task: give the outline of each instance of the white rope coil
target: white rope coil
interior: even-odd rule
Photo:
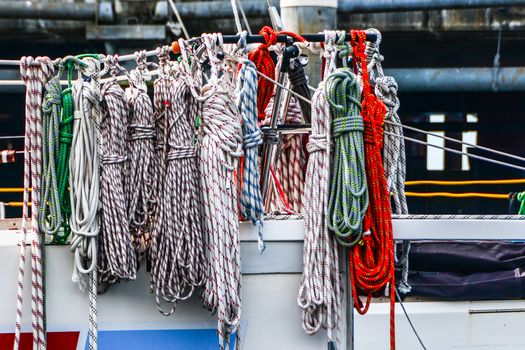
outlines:
[[[145,51],[135,53],[137,68],[130,72],[130,86],[126,91],[127,99],[130,113],[128,128],[129,133],[128,144],[128,156],[126,184],[126,195],[130,229],[133,235],[134,245],[141,252],[145,252],[149,245],[150,237],[152,207],[154,199],[152,189],[154,179],[152,164],[154,156],[154,147],[153,140],[155,136],[153,113],[153,104],[147,92],[146,82],[149,77],[147,71]]]
[[[101,281],[111,283],[121,280],[132,280],[136,278],[137,264],[137,255],[134,249],[129,228],[128,213],[126,209],[126,199],[124,194],[125,186],[125,174],[127,154],[127,140],[128,136],[127,123],[129,112],[124,91],[118,84],[114,78],[103,85],[101,90],[102,102],[102,113],[100,123],[100,149],[101,169],[100,178],[101,224],[99,269]],[[108,56],[108,64],[111,68],[114,77],[118,69],[116,59]]]
[[[327,220],[328,215],[327,208],[329,199],[331,147],[331,107],[325,96],[325,83],[323,79],[312,98],[312,113],[311,118],[312,130],[307,147],[309,155],[306,174],[303,207],[305,230],[303,261],[303,273],[297,301],[299,306],[303,309],[302,318],[302,326],[307,334],[315,334],[322,328],[326,329],[329,341],[334,340],[333,329],[339,330],[339,325],[341,305],[341,285],[339,271],[339,262],[338,245],[333,233],[329,232]],[[335,32],[325,31],[326,38],[325,49],[321,51],[326,60],[324,72],[325,77],[335,70],[336,51],[334,48]]]
[[[79,288],[83,291],[86,285],[86,274],[89,279],[90,324],[89,331],[89,342],[90,350],[96,350],[98,346],[97,299],[97,267],[99,224],[99,173],[100,169],[99,160],[98,140],[99,136],[98,127],[100,119],[100,90],[98,84],[98,78],[99,62],[93,59],[85,58],[85,63],[90,63],[93,69],[89,81],[80,79],[74,84],[72,89],[74,109],[73,134],[69,164],[69,178],[71,210],[70,226],[72,234],[71,243],[71,249],[74,254],[74,263],[72,281],[79,284]]]
[[[159,252],[152,261],[151,283],[156,295],[156,301],[160,311],[167,316],[173,313],[177,302],[188,299],[197,287],[204,284],[206,277],[206,259],[204,245],[199,187],[199,173],[196,160],[195,133],[195,121],[198,115],[198,101],[193,97],[191,89],[192,80],[190,74],[182,66],[177,75],[166,80],[170,82],[168,91],[155,91],[155,105],[164,104],[164,113],[168,128],[165,182],[159,204],[160,220],[157,224],[153,239],[154,251]],[[173,305],[168,312],[162,310],[160,298]]]
[[[202,107],[202,136],[199,155],[201,178],[201,189],[203,198],[205,231],[207,239],[207,250],[209,267],[208,276],[202,296],[204,305],[213,313],[218,314],[218,329],[220,349],[229,348],[229,335],[237,331],[236,347],[240,350],[240,340],[239,333],[241,313],[241,287],[240,248],[237,191],[233,170],[237,169],[238,160],[242,155],[242,135],[241,122],[232,92],[222,84],[218,74],[226,73],[221,69],[221,62],[217,57],[219,49],[215,43],[222,38],[215,34],[204,34],[203,38],[206,46],[212,74],[208,84],[202,88],[202,95],[206,97]]]

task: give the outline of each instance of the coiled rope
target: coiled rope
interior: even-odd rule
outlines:
[[[80,78],[72,88],[74,111],[71,150],[69,161],[69,179],[71,211],[70,226],[72,233],[71,250],[74,254],[74,263],[72,281],[78,284],[80,289],[84,292],[86,284],[86,275],[88,278],[90,311],[89,318],[90,324],[88,333],[90,350],[96,350],[98,345],[97,300],[97,289],[98,285],[97,268],[99,224],[99,173],[100,169],[98,144],[99,136],[100,109],[99,62],[95,59],[85,57],[83,61],[84,69],[79,69],[79,74],[83,75],[85,79]]]
[[[59,127],[61,108],[61,88],[59,79],[60,73],[48,81],[45,85],[45,91],[42,107],[42,167],[41,190],[42,202],[40,210],[39,221],[40,228],[44,234],[50,235],[55,241],[60,239],[58,233],[62,223],[62,216],[59,198],[56,171],[56,160],[58,152]]]
[[[519,207],[518,215],[525,215],[525,192],[520,192],[522,193],[518,193],[516,199],[521,202],[520,209]]]
[[[249,60],[255,63],[256,70],[268,76],[273,79],[275,79],[275,63],[270,54],[269,47],[277,43],[277,34],[271,27],[265,26],[260,30],[259,35],[263,36],[265,43],[259,45],[257,49],[249,53],[248,56]],[[266,116],[265,111],[272,96],[274,91],[274,84],[268,80],[261,77],[258,78],[257,98],[257,103],[259,120],[263,120]]]
[[[167,107],[164,111],[168,127],[167,156],[167,164],[164,189],[160,201],[161,221],[155,232],[153,242],[155,251],[160,253],[152,260],[151,275],[151,284],[155,291],[157,306],[164,315],[173,314],[177,301],[189,299],[197,287],[204,285],[206,277],[206,261],[202,223],[201,204],[199,190],[199,173],[196,160],[195,133],[195,121],[199,111],[198,101],[193,97],[191,89],[192,80],[189,68],[185,69],[186,64],[180,63],[177,75],[173,77],[167,91],[162,90],[155,93],[155,104],[163,103]],[[167,312],[162,310],[160,298],[172,304],[171,309]]]
[[[70,57],[65,59],[67,71],[67,76],[68,86],[62,92],[62,105],[59,132],[59,140],[58,157],[56,173],[62,220],[63,233],[62,237],[56,237],[57,243],[65,243],[70,234],[70,229],[69,218],[71,214],[71,209],[69,189],[69,161],[71,149],[73,129],[73,108],[72,85],[71,84],[75,60],[74,58]]]
[[[23,292],[25,269],[25,253],[27,237],[27,229],[29,198],[29,190],[32,186],[31,197],[31,223],[32,227],[31,244],[31,305],[33,336],[33,349],[45,350],[47,345],[46,339],[45,316],[42,257],[42,239],[38,221],[40,205],[40,181],[42,162],[41,158],[42,146],[41,142],[42,128],[42,90],[44,85],[51,77],[54,71],[53,65],[49,57],[39,57],[35,58],[29,57],[21,57],[20,72],[26,86],[24,160],[24,180],[22,234],[20,245],[17,298],[17,308],[14,349],[18,349],[20,344],[23,298]]]
[[[329,190],[331,142],[330,127],[330,106],[325,95],[324,79],[319,85],[313,96],[311,120],[312,124],[312,130],[307,147],[310,156],[308,161],[305,184],[303,208],[303,213],[305,217],[305,232],[303,262],[303,273],[297,301],[302,310],[302,326],[307,334],[316,334],[321,327],[326,328],[329,341],[333,340],[332,330],[338,328],[341,306],[341,289],[339,271],[339,259],[337,242],[329,231],[327,221],[327,207]],[[335,65],[335,51],[323,50],[322,55],[326,58],[324,74],[328,76],[331,72],[330,66]],[[325,31],[326,38],[325,47],[333,47],[334,32]]]
[[[233,92],[223,86],[220,75],[225,73],[221,68],[221,61],[216,57],[220,49],[217,44],[217,39],[222,42],[220,34],[202,34],[206,47],[211,68],[211,78],[202,89],[202,94],[205,99],[202,106],[202,136],[199,155],[201,178],[201,188],[203,200],[205,229],[207,240],[207,252],[209,265],[208,276],[202,296],[204,305],[213,313],[218,313],[218,326],[219,344],[221,350],[229,347],[229,335],[237,331],[236,347],[240,350],[241,283],[239,225],[237,210],[237,193],[234,171],[242,154],[242,136],[241,121],[234,100]]]
[[[244,160],[244,166],[242,176],[242,185],[240,197],[240,210],[243,219],[251,220],[253,224],[258,226],[258,246],[259,252],[264,251],[265,247],[263,235],[264,206],[261,193],[260,184],[260,177],[258,165],[258,147],[262,142],[262,134],[258,125],[257,108],[257,73],[256,66],[249,60],[244,58],[237,76],[236,93],[236,102],[242,121]],[[241,37],[241,42],[238,47],[246,47],[246,31]]]
[[[404,215],[408,214],[408,208],[404,186],[406,179],[406,160],[405,143],[403,137],[403,130],[400,118],[398,112],[400,105],[399,98],[397,97],[398,85],[393,77],[384,75],[382,67],[383,56],[379,52],[379,46],[381,42],[381,33],[376,29],[369,29],[365,32],[376,34],[377,40],[374,42],[367,42],[365,52],[367,56],[368,67],[368,71],[373,73],[375,68],[377,72],[375,91],[376,96],[383,102],[387,109],[384,126],[383,161],[388,188],[391,195],[396,215]],[[403,241],[402,254],[398,260],[395,254],[397,266],[401,266],[401,278],[399,282],[399,291],[404,294],[408,293],[411,289],[408,283],[409,262],[408,258],[410,249],[410,241]]]
[[[107,56],[106,60],[113,78],[104,84],[101,89],[102,103],[102,111],[100,123],[100,152],[101,168],[100,179],[101,223],[99,268],[100,280],[104,282],[113,283],[119,280],[132,280],[136,278],[137,262],[137,255],[134,249],[129,228],[128,213],[126,209],[126,199],[124,193],[126,187],[125,176],[127,153],[127,141],[128,137],[127,126],[129,111],[124,91],[115,80],[120,69],[117,60],[114,56]]]
[[[328,226],[335,235],[339,243],[346,246],[353,246],[361,240],[362,234],[362,222],[369,203],[367,188],[367,180],[365,172],[365,157],[363,137],[363,119],[361,115],[360,90],[355,74],[347,68],[341,68],[329,75],[326,80],[326,96],[332,107],[333,118],[332,123],[332,132],[335,144],[328,210],[329,217]]]
[[[154,200],[152,188],[154,180],[152,167],[154,155],[154,147],[153,140],[155,136],[153,113],[153,104],[147,92],[146,82],[149,78],[147,70],[146,51],[135,52],[137,68],[129,73],[130,88],[125,90],[130,111],[128,129],[129,135],[128,142],[128,167],[126,177],[126,199],[130,228],[135,246],[141,253],[149,247],[152,205]]]
[[[364,31],[351,31],[351,41],[356,62],[361,65],[361,72],[363,84],[362,111],[364,130],[366,175],[370,200],[370,204],[365,215],[363,227],[365,232],[361,243],[353,246],[349,264],[353,298],[356,310],[361,314],[365,314],[368,310],[372,295],[381,291],[389,284],[390,294],[390,348],[395,350],[395,285],[394,262],[394,244],[392,228],[392,215],[386,177],[384,171],[381,154],[381,149],[383,142],[383,129],[384,117],[387,111],[383,103],[371,93],[365,52],[365,45],[366,35]],[[363,305],[358,295],[358,291],[367,295],[366,303]]]
[[[304,168],[305,158],[302,135],[298,134],[288,134],[282,136],[282,142],[275,166],[270,170],[275,173],[272,177],[274,188],[271,203],[270,212],[292,213],[296,214],[300,213],[301,209],[302,197],[304,189]],[[295,97],[291,97],[284,118],[284,123],[293,125],[301,124],[303,121],[301,109],[297,100]],[[266,118],[262,123],[266,125],[269,125],[273,108],[273,97],[266,109]]]

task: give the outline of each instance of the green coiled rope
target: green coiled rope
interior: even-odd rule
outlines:
[[[334,232],[339,243],[345,246],[353,246],[361,240],[363,234],[362,229],[363,218],[369,204],[365,168],[365,157],[363,137],[363,120],[360,114],[361,108],[361,94],[356,75],[347,68],[342,68],[335,71],[327,77],[325,88],[326,97],[332,108],[332,132],[335,142],[335,146],[330,189],[328,211],[328,228]]]
[[[517,196],[518,201],[522,202],[521,203],[518,213],[518,215],[525,215],[525,190],[524,192],[518,193]]]
[[[73,120],[74,116],[73,112],[72,81],[73,70],[76,62],[72,59],[66,61],[68,87],[62,91],[62,106],[59,133],[59,143],[57,167],[57,178],[58,192],[62,219],[63,235],[56,237],[55,243],[61,244],[65,244],[70,234],[69,218],[71,214],[71,208],[69,190],[69,162],[70,152],[73,134]]]

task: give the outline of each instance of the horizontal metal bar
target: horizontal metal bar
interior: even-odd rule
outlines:
[[[97,13],[97,8],[96,4],[92,4],[76,2],[72,3],[58,2],[24,1],[0,1],[0,18],[25,19],[69,20],[91,21],[95,20]],[[109,22],[113,21],[113,14],[112,7],[110,2],[101,2],[98,13],[98,19],[104,22]]]
[[[525,91],[525,67],[506,67],[496,71],[492,68],[422,68],[412,69],[408,68],[400,69],[385,69],[385,74],[393,76],[396,80],[398,84],[400,92],[488,92],[493,91],[493,78],[496,77],[495,84],[497,91]]]
[[[487,8],[513,6],[521,6],[525,5],[525,0],[394,0],[340,0],[338,3],[338,11],[344,12],[355,13],[393,12],[414,11],[436,10],[445,9]]]

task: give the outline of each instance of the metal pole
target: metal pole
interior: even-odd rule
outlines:
[[[399,86],[400,92],[489,92],[494,91],[492,87],[497,87],[497,92],[514,91],[525,91],[525,67],[508,67],[506,68],[500,68],[497,73],[491,68],[429,68],[407,69],[389,69],[385,70],[385,74],[393,76],[396,80]]]
[[[94,21],[97,15],[97,5],[84,3],[67,3],[61,2],[57,3],[49,2],[19,1],[0,1],[0,18],[25,19],[65,20]],[[101,2],[99,5],[98,17],[101,22],[113,22],[113,10],[110,2]]]
[[[330,29],[333,30],[337,28],[337,0],[311,0],[307,1],[293,0],[281,0],[280,4],[281,8],[281,17],[287,30],[298,33],[308,32],[315,33]],[[308,54],[309,62],[305,69],[306,76],[308,77],[310,85],[317,86],[321,78],[321,60],[319,55],[313,54],[306,50],[302,52]]]
[[[525,6],[525,0],[394,0],[339,0],[339,8],[340,12],[355,13],[393,12],[394,12],[450,9],[485,8],[516,6]]]
[[[338,0],[338,12],[356,14],[362,13],[385,12],[418,11],[448,9],[487,8],[514,6],[525,6],[525,0]],[[232,9],[230,1],[196,1],[194,2],[184,2],[177,4],[181,16],[186,19],[223,18],[232,18]],[[247,17],[268,17],[268,10],[266,1],[241,1]],[[155,10],[155,15],[156,19],[166,19],[168,12],[168,5],[167,1],[158,1]],[[291,0],[271,0],[274,6],[279,7],[279,3],[289,3]],[[301,6],[306,6],[312,2],[312,0],[307,0],[303,1],[295,1]],[[327,4],[321,4],[320,7],[325,7]],[[313,0],[318,3],[323,1],[319,1]]]

